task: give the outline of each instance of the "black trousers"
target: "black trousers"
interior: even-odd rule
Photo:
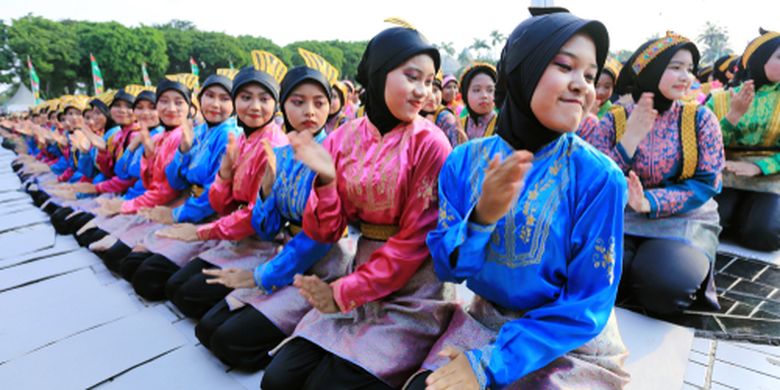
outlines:
[[[780,249],[780,195],[768,193],[740,190],[729,188],[724,188],[721,193],[715,198],[718,203],[721,224],[724,228],[723,236],[734,239],[740,245],[752,249],[764,251],[774,251]]]
[[[105,237],[109,235],[109,233],[101,229],[97,228],[91,228],[81,234],[76,234],[75,237],[80,246],[87,247],[91,244],[100,240]]]
[[[66,218],[75,211],[69,207],[60,207],[59,209],[52,213],[50,217],[51,223],[55,229],[58,234],[69,234],[64,231]]]
[[[148,258],[152,256],[152,253],[148,252],[131,252],[119,262],[119,274],[127,281],[132,283],[133,278],[139,266]]]
[[[94,252],[98,257],[102,259],[107,268],[116,273],[121,273],[121,263],[123,259],[131,253],[132,249],[120,241],[116,241],[108,250]]]
[[[425,390],[426,386],[425,380],[434,372],[427,370],[422,372],[416,376],[409,384],[404,390]]]
[[[40,208],[42,205],[44,203],[50,198],[46,193],[40,190],[35,190],[37,191],[28,191],[31,196],[33,200],[33,202],[35,206]]]
[[[81,211],[74,215],[69,217],[74,211],[71,207],[62,207],[52,214],[51,219],[52,224],[57,232],[64,235],[75,233],[90,221],[96,217],[93,214]]]
[[[231,312],[226,302],[222,300],[210,309],[199,322],[195,329],[195,334],[202,344],[207,348],[225,364],[233,368],[249,371],[255,371],[265,368],[272,359],[267,353],[287,337],[267,318],[261,313],[248,305]]]
[[[217,267],[199,258],[195,258],[170,277],[165,287],[165,293],[168,299],[185,315],[191,318],[200,319],[208,311],[221,300],[222,300],[233,290],[219,284],[207,284],[205,280],[209,279],[201,272],[205,269],[217,268]]]
[[[303,338],[295,338],[287,343],[277,353],[266,368],[260,387],[265,390],[312,389],[330,388],[335,389],[359,389],[386,390],[392,388],[362,368],[326,351],[315,344]]]
[[[157,254],[153,254],[141,262],[134,274],[131,282],[136,293],[145,299],[151,301],[163,300],[165,297],[165,285],[168,279],[181,268],[162,255]]]
[[[710,270],[710,261],[700,250],[682,242],[663,239],[650,239],[631,236],[624,236],[623,272],[620,284],[621,297],[632,296],[651,313],[662,315],[670,315],[677,314],[691,306],[696,299],[702,296],[705,282]]]

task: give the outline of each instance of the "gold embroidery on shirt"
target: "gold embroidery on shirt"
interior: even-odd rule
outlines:
[[[563,151],[559,149],[565,144],[562,142],[534,159],[539,161],[549,157],[554,153],[560,154],[548,170],[549,175],[544,175],[541,180],[534,183],[532,188],[526,192],[515,204],[501,221],[491,236],[491,243],[488,248],[488,260],[513,268],[528,266],[540,263],[544,253],[547,240],[554,217],[569,183],[569,175],[563,160],[571,155],[570,150]],[[517,222],[523,224],[518,227]]]
[[[615,238],[610,236],[608,244],[602,237],[597,239],[594,246],[595,253],[593,255],[593,259],[594,269],[603,268],[607,271],[610,284],[612,284],[614,277],[615,253]]]

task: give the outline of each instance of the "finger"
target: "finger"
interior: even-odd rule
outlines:
[[[218,284],[226,285],[227,284],[226,281],[221,278],[209,278],[205,280],[206,283],[211,285]]]
[[[203,269],[202,272],[204,274],[212,276],[221,276],[225,271],[218,269]]]
[[[450,359],[454,359],[461,353],[460,350],[452,346],[445,346],[445,348],[441,351],[440,351],[438,355],[444,357],[449,357]]]

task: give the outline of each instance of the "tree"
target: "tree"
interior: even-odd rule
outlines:
[[[12,81],[15,75],[13,71],[17,60],[16,59],[13,52],[8,45],[8,27],[3,20],[0,20],[0,70],[0,83],[8,83]]]
[[[299,55],[298,50],[299,47],[315,53],[323,57],[332,65],[341,71],[344,65],[344,53],[338,48],[321,41],[301,41],[299,42],[294,42],[284,47],[289,57],[283,59],[288,66],[289,67],[305,65],[303,58]]]
[[[490,49],[490,47],[487,42],[487,41],[482,39],[474,38],[473,41],[472,45],[469,47],[472,49],[478,54],[478,59],[482,60],[487,58],[485,57],[487,57],[484,53],[480,53],[480,51],[486,51]]]
[[[341,50],[344,59],[343,64],[340,68],[341,72],[340,79],[346,79],[355,80],[357,73],[357,67],[369,42],[365,41],[346,42],[346,41],[333,40],[335,41],[327,41],[324,43]]]
[[[155,81],[162,77],[164,72],[168,65],[165,41],[161,32],[149,27],[143,27],[132,29],[115,22],[104,23],[76,22],[73,25],[77,33],[79,51],[78,80],[89,87],[87,92],[92,93],[91,71],[89,56],[91,52],[97,59],[104,77],[104,83],[107,88],[119,89],[129,84],[142,84],[141,63],[147,62],[151,80]]]
[[[696,39],[704,48],[701,54],[700,63],[714,63],[714,61],[723,55],[730,54],[732,52],[728,47],[728,30],[726,27],[717,25],[709,21],[707,21],[704,26],[702,33],[698,35]]]
[[[622,63],[624,63],[630,58],[633,53],[634,52],[627,50],[623,49],[621,50],[620,50],[615,53],[611,53],[612,57],[616,59],[618,61]]]
[[[197,62],[200,68],[202,79],[216,73],[216,68],[228,68],[232,59],[241,59],[243,64],[243,56],[249,56],[238,42],[236,38],[220,32],[205,32],[199,31],[195,32],[190,50],[190,54]],[[188,67],[185,73],[189,73],[192,70]],[[186,60],[189,61],[189,55]]]
[[[154,26],[154,28],[161,32],[166,45],[166,51],[169,63],[167,73],[189,73],[191,69],[189,63],[189,59],[192,54],[191,50],[195,36],[196,30],[191,22],[186,22],[175,20],[163,25]]]
[[[251,51],[256,50],[265,50],[275,55],[281,59],[286,55],[284,49],[274,43],[270,40],[266,38],[247,35],[243,35],[238,37],[237,38],[237,43],[241,48],[243,52],[240,58],[236,58],[232,59],[235,67],[240,68],[246,66],[252,65],[251,56]]]
[[[502,47],[499,45],[503,45],[506,39],[506,36],[505,36],[497,30],[494,30],[490,32],[491,45],[494,49],[497,47]]]
[[[75,32],[65,24],[52,21],[39,17],[28,15],[13,21],[8,30],[8,46],[19,60],[12,66],[13,73],[22,80],[29,80],[29,74],[26,60],[29,55],[40,79],[41,93],[43,98],[59,95],[75,91],[77,84],[77,68],[79,64],[79,57],[78,43]]]
[[[433,46],[435,46],[440,50],[447,54],[448,56],[453,57],[454,57],[456,52],[453,45],[453,42],[442,42],[440,43]]]

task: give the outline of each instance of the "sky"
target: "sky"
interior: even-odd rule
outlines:
[[[472,44],[474,37],[489,40],[490,31],[497,30],[507,36],[519,22],[528,17],[527,9],[532,0],[425,1],[421,0],[337,0],[333,1],[291,0],[272,1],[264,0],[209,0],[157,0],[103,1],[83,0],[76,2],[57,0],[0,0],[0,16],[6,23],[29,13],[55,20],[68,19],[95,21],[116,21],[128,26],[159,24],[174,19],[189,20],[202,30],[223,32],[233,35],[260,35],[282,45],[301,40],[367,40],[389,25],[382,21],[388,17],[400,17],[413,24],[434,43],[453,42],[457,51]],[[623,49],[633,51],[650,36],[671,30],[693,39],[700,33],[707,20],[729,28],[730,48],[740,53],[750,40],[758,35],[758,26],[775,31],[780,30],[780,0],[740,0],[736,9],[728,9],[733,0],[647,0],[643,1],[589,0],[533,0],[566,7],[580,17],[602,21],[610,32],[611,52]]]

